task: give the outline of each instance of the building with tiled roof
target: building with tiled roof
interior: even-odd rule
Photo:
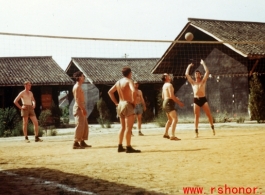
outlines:
[[[44,56],[42,57],[0,57],[0,105],[2,108],[7,107],[14,106],[13,101],[20,91],[24,90],[23,83],[28,80],[32,83],[31,91],[32,91],[36,100],[37,105],[36,110],[37,116],[43,108],[49,107],[52,101],[58,106],[58,95],[60,91],[71,90],[74,83],[73,81],[57,63],[53,59],[51,56]]]
[[[115,106],[108,96],[108,91],[117,81],[123,77],[121,70],[124,66],[128,66],[132,69],[133,75],[133,80],[137,80],[140,84],[139,88],[143,93],[147,101],[151,102],[150,103],[150,109],[153,114],[153,109],[157,110],[156,109],[156,101],[158,89],[161,89],[162,84],[161,75],[153,74],[152,75],[151,70],[159,60],[158,58],[83,58],[73,57],[71,61],[66,69],[66,73],[72,78],[74,72],[79,71],[83,72],[87,80],[87,86],[91,85],[95,86],[99,91],[94,93],[99,93],[102,98],[104,99],[112,113],[113,120],[117,120],[116,115],[116,111]],[[93,91],[93,87],[90,86],[88,91]],[[94,98],[95,94],[87,95]],[[93,107],[92,106],[88,112],[92,112]],[[69,97],[70,101],[71,101],[72,97]],[[95,101],[91,100],[93,102]]]
[[[248,116],[249,80],[254,72],[257,72],[263,84],[265,83],[264,74],[265,76],[265,23],[237,21],[228,21],[204,19],[188,18],[189,21],[169,47],[164,54],[153,68],[151,72],[155,74],[166,72],[174,74],[174,86],[178,96],[185,102],[185,108],[180,111],[180,115],[192,115],[192,110],[193,98],[191,86],[186,82],[185,73],[188,64],[193,63],[194,65],[190,72],[191,76],[197,68],[204,72],[199,60],[204,59],[209,69],[211,75],[208,80],[206,93],[213,113],[216,116],[223,114],[229,117],[240,116]],[[192,33],[193,39],[188,42],[185,38],[188,32]]]

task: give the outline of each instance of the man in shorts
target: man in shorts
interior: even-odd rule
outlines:
[[[27,130],[28,122],[28,118],[30,118],[34,126],[35,142],[40,142],[44,141],[42,140],[38,137],[38,121],[35,114],[34,110],[36,106],[36,102],[34,98],[33,93],[29,90],[31,89],[31,85],[30,81],[25,81],[24,83],[24,87],[25,89],[19,93],[17,97],[15,98],[14,103],[21,111],[21,115],[23,119],[23,133],[25,137],[25,141],[26,143],[30,143],[29,138],[28,140]],[[18,103],[19,101],[20,99],[22,102],[22,106]]]
[[[179,98],[174,95],[174,89],[172,84],[171,83],[171,76],[166,73],[162,75],[162,81],[164,81],[164,84],[162,88],[163,109],[166,113],[168,120],[165,127],[165,132],[163,137],[172,140],[182,140],[175,136],[175,132],[178,120],[177,113],[175,109],[175,103],[176,103],[181,107],[185,106],[184,105],[179,99]],[[172,136],[170,137],[168,133],[169,128],[171,125],[172,131]]]
[[[201,62],[200,62],[204,68],[205,72],[205,74],[201,80],[201,74],[199,70],[196,70],[195,73],[195,80],[193,80],[189,74],[190,69],[193,65],[192,63],[188,65],[185,75],[186,75],[187,79],[190,83],[192,86],[194,97],[194,113],[195,117],[194,121],[195,127],[195,137],[198,138],[198,127],[200,112],[200,108],[202,108],[207,116],[212,129],[213,135],[215,135],[215,132],[213,123],[213,119],[211,113],[205,94],[206,81],[207,81],[209,75],[209,71],[204,61],[202,59]]]
[[[122,70],[123,78],[116,82],[108,92],[109,95],[111,99],[117,107],[117,113],[120,119],[121,127],[119,134],[119,139],[118,152],[135,153],[139,153],[142,151],[132,148],[131,143],[131,139],[132,131],[134,120],[134,110],[136,102],[136,92],[132,78],[132,73],[130,68],[125,66]],[[126,150],[122,145],[124,135],[125,133],[126,141]],[[119,97],[119,103],[116,98],[114,94],[117,90]]]
[[[136,92],[136,101],[135,110],[134,108],[135,115],[137,119],[138,135],[140,136],[144,136],[144,135],[141,131],[142,117],[143,111],[147,110],[146,109],[146,105],[142,94],[142,91],[138,89],[139,85],[140,84],[136,81],[134,81],[134,85]]]

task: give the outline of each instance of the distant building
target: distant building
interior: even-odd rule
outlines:
[[[159,59],[155,58],[73,58],[66,69],[66,72],[71,78],[74,72],[79,71],[83,72],[86,78],[86,82],[87,90],[88,105],[89,103],[88,113],[91,113],[89,121],[93,121],[97,118],[96,114],[96,110],[94,108],[96,103],[101,96],[103,98],[111,112],[112,116],[112,120],[117,120],[116,115],[116,107],[110,99],[107,92],[116,82],[123,77],[121,70],[124,66],[128,66],[132,69],[133,73],[133,80],[137,80],[140,84],[139,89],[141,89],[146,100],[149,104],[149,107],[152,113],[157,111],[157,106],[156,101],[158,92],[161,88],[162,84],[161,75],[155,75],[151,73],[151,69],[155,66]],[[73,97],[69,97],[71,103]]]
[[[193,96],[191,86],[187,82],[185,76],[186,66],[192,62],[196,65],[189,73],[193,75],[195,70],[198,68],[204,72],[202,66],[200,66],[200,59],[204,59],[209,69],[211,76],[208,80],[207,85],[207,96],[211,109],[214,114],[227,113],[228,117],[235,116],[248,116],[249,81],[253,72],[257,72],[260,76],[263,86],[265,86],[265,23],[234,21],[226,21],[190,18],[189,21],[173,42],[152,70],[154,74],[167,72],[174,74],[174,86],[176,94],[185,104],[184,109],[179,109],[180,116],[191,116],[193,112]],[[190,31],[194,36],[193,40],[189,43],[185,43],[185,34]]]
[[[13,102],[16,97],[20,91],[24,90],[24,82],[28,80],[32,83],[31,91],[33,92],[37,105],[36,110],[37,117],[44,108],[50,108],[53,101],[57,108],[59,104],[58,100],[58,96],[61,91],[70,91],[74,83],[72,80],[58,64],[54,61],[52,57],[48,56],[42,57],[4,57],[0,58],[0,107],[5,108],[15,106]]]

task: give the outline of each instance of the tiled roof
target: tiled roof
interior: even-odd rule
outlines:
[[[261,55],[265,58],[265,23],[250,22],[236,21],[225,21],[217,20],[199,19],[189,18],[190,24],[203,30],[213,35],[221,41],[227,42],[236,49],[249,56],[256,55]],[[244,44],[230,43],[232,42],[250,42]],[[252,44],[256,42],[258,44]]]
[[[72,66],[76,66],[77,69],[83,72],[90,82],[96,84],[113,84],[118,80],[123,77],[121,70],[124,66],[128,66],[132,69],[133,75],[133,80],[136,80],[142,83],[158,83],[162,82],[161,79],[161,75],[156,75],[151,73],[151,70],[155,65],[159,59],[155,58],[72,58],[70,63],[66,70],[67,74],[71,76],[74,72],[74,69],[71,69]]]
[[[214,48],[220,49],[236,57],[240,56],[248,61],[265,58],[265,23],[235,21],[227,21],[203,19],[188,18],[189,21],[176,38],[168,48],[152,70],[151,73],[159,73],[168,72],[178,76],[185,77],[185,72],[187,64],[191,62],[190,59],[197,60],[198,65],[201,58],[206,58]],[[185,35],[188,32],[192,32],[194,36],[193,44],[186,42]],[[199,43],[195,44],[196,40]]]
[[[56,62],[50,56],[46,57],[4,57],[0,58],[0,86],[18,86],[22,85],[27,80],[28,80],[35,85],[73,85],[74,82],[72,80]]]

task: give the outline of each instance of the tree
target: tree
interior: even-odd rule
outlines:
[[[250,81],[250,92],[249,103],[249,107],[251,114],[251,119],[256,120],[257,120],[258,124],[261,120],[265,120],[265,103],[264,99],[265,95],[263,87],[256,73],[254,73],[253,76]]]

